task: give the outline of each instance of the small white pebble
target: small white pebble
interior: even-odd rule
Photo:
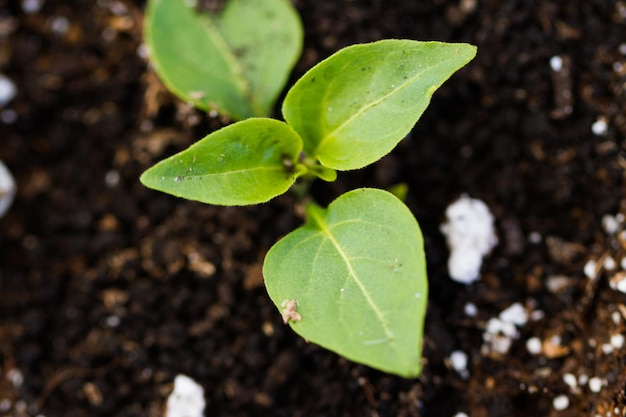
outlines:
[[[562,70],[563,66],[563,59],[559,56],[553,56],[550,60],[550,66],[553,71],[557,72]]]
[[[9,370],[8,370],[6,374],[6,379],[12,384],[14,388],[18,388],[22,387],[24,381],[24,377],[22,373],[19,369],[13,368]]]
[[[530,232],[528,235],[528,241],[533,244],[537,244],[541,243],[542,239],[543,239],[541,234],[539,232],[533,231],[535,232]]]
[[[584,266],[583,270],[585,275],[586,276],[590,279],[595,279],[597,276],[597,265],[595,260],[589,260]]]
[[[51,19],[51,31],[57,35],[63,35],[68,31],[70,27],[70,23],[68,19],[66,17],[62,16],[56,16]]]
[[[4,215],[8,210],[13,200],[16,193],[16,186],[15,181],[7,167],[0,160],[0,217],[4,216]]]
[[[593,134],[599,136],[604,135],[608,132],[608,127],[607,123],[604,119],[600,118],[593,123],[591,129]]]
[[[535,322],[543,319],[544,317],[545,319],[545,312],[542,310],[535,310],[531,312],[530,317],[533,322]]]
[[[613,275],[609,280],[609,285],[611,289],[617,290],[623,293],[626,293],[626,271],[622,271]]]
[[[493,335],[502,334],[514,338],[518,337],[518,332],[514,324],[509,322],[503,321],[497,318],[491,318],[487,323],[486,329],[486,333]]]
[[[2,398],[4,399],[0,399],[0,411],[5,412],[6,412],[10,410],[12,406],[12,404],[10,400],[6,398]]]
[[[205,400],[203,388],[190,378],[184,375],[177,375],[174,381],[174,389],[167,399],[167,409],[164,417],[204,417]]]
[[[526,347],[529,353],[533,355],[538,355],[542,353],[542,344],[541,340],[537,337],[530,337],[526,342]]]
[[[446,208],[446,222],[440,226],[441,233],[445,235],[450,254],[448,261],[448,271],[451,278],[455,281],[466,284],[470,284],[480,279],[480,270],[483,257],[490,253],[498,242],[494,227],[494,218],[486,204],[480,200],[471,198],[463,194],[459,199]]]
[[[117,31],[110,27],[108,27],[102,30],[101,34],[102,38],[106,41],[109,42],[113,41],[116,37],[117,35]]]
[[[605,270],[611,271],[615,269],[617,265],[616,264],[615,260],[610,256],[607,256],[604,261],[603,266]]]
[[[578,378],[578,382],[579,386],[581,386],[586,385],[589,379],[587,375],[585,374],[580,374]]]
[[[515,303],[501,312],[498,318],[492,318],[487,321],[483,335],[484,344],[482,350],[487,352],[490,350],[502,354],[507,353],[511,346],[514,339],[519,338],[519,333],[517,327],[526,324],[528,319],[528,315],[524,307],[519,303]]]
[[[592,377],[588,382],[589,388],[592,392],[597,393],[601,391],[603,384],[602,380],[600,378],[596,377]]]
[[[468,359],[468,355],[464,352],[460,350],[456,350],[451,353],[449,358],[452,368],[460,375],[464,378],[466,378],[470,375],[467,369]]]
[[[467,417],[469,416],[465,413],[463,412],[459,412],[455,414],[454,417]]]
[[[626,41],[625,43],[621,43],[618,48],[620,54],[625,55],[626,55]]]
[[[528,315],[524,307],[519,303],[514,303],[509,307],[501,312],[499,316],[500,320],[505,322],[514,324],[518,326],[522,326],[526,324],[528,320]]]
[[[11,79],[10,79],[4,75],[0,74],[0,107],[6,106],[9,102],[13,100],[17,93],[17,88]]]
[[[142,59],[147,60],[149,59],[150,53],[149,47],[145,44],[140,44],[137,48],[136,52],[138,57]]]
[[[109,170],[105,175],[105,183],[107,187],[112,188],[113,188],[118,185],[121,178],[120,174],[118,171],[114,170]]]
[[[577,378],[572,374],[570,373],[565,373],[563,376],[563,380],[566,385],[573,389],[577,388],[578,384]]]
[[[573,285],[573,281],[570,277],[563,275],[552,275],[547,278],[546,283],[546,287],[551,293],[556,294],[561,292],[569,287]]]
[[[624,335],[620,334],[616,334],[611,336],[610,341],[611,345],[615,348],[618,349],[622,349],[625,340]]]
[[[490,341],[492,350],[500,354],[506,354],[509,350],[512,344],[512,338],[505,336],[497,335],[492,337]]]
[[[621,321],[621,315],[618,311],[614,311],[611,315],[612,320],[615,325],[619,325]],[[623,336],[622,337],[623,339]]]
[[[27,14],[31,14],[36,13],[40,11],[43,5],[44,1],[42,0],[22,0],[21,7],[22,5],[22,10]]]
[[[110,315],[112,316],[108,316],[105,320],[105,323],[107,327],[114,328],[118,326],[121,322],[121,318],[115,315]]]
[[[615,234],[619,229],[619,223],[616,217],[611,215],[604,215],[602,218],[601,223],[602,221],[602,226],[605,232],[610,235]]]
[[[124,15],[128,13],[128,9],[126,5],[119,1],[115,1],[117,2],[112,3],[110,7],[111,12],[116,15],[119,16]]]
[[[612,353],[614,351],[614,347],[613,345],[609,343],[606,343],[602,345],[602,352],[607,355]]]
[[[478,311],[478,310],[475,304],[470,302],[468,302],[464,307],[464,313],[469,317],[474,317],[477,315]]]
[[[554,409],[558,411],[562,411],[568,408],[569,406],[569,398],[565,395],[559,395],[553,399],[553,405]]]

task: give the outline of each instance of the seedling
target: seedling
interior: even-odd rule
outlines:
[[[388,153],[407,135],[426,108],[434,91],[455,72],[475,57],[476,49],[473,45],[405,40],[384,40],[344,48],[310,70],[288,91],[281,109],[286,122],[265,118],[251,118],[231,125],[210,134],[185,150],[157,164],[142,175],[141,180],[146,186],[184,198],[219,205],[240,205],[261,203],[285,192],[301,177],[316,177],[334,182],[338,171],[357,169],[373,163]],[[422,236],[418,224],[408,208],[394,195],[382,190],[362,188],[341,195],[325,209],[313,203],[308,205],[306,223],[279,241],[267,254],[263,269],[267,291],[285,321],[301,336],[357,362],[406,377],[420,375],[422,338],[427,299],[427,279]]]

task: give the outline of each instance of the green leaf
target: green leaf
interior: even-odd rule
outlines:
[[[404,40],[384,40],[373,43],[350,46],[341,50],[308,71],[288,92],[282,110],[285,119],[303,138],[305,151],[309,157],[316,157],[323,165],[339,170],[348,170],[361,168],[376,161],[388,153],[407,135],[424,111],[436,89],[456,71],[469,62],[476,55],[476,47],[468,44],[461,44]]]
[[[200,13],[188,5],[190,0],[149,0],[146,14],[145,35],[157,73],[167,87],[179,97],[204,110],[215,109],[237,120],[255,116],[266,116],[272,113],[275,100],[284,87],[290,72],[301,53],[303,33],[298,15],[288,0],[228,0],[219,14]]]
[[[423,325],[427,300],[427,283],[422,235],[418,225],[408,208],[393,195],[385,191],[373,189],[357,189],[338,197],[326,210],[314,205],[308,206],[306,224],[286,236],[270,249],[266,257],[263,269],[267,290],[271,298],[295,331],[303,337],[350,359],[384,371],[407,377],[414,377],[420,374]]]
[[[145,172],[140,179],[145,186],[180,197],[216,205],[244,205],[261,203],[285,192],[294,182],[296,178],[305,172],[306,168],[297,162],[302,148],[302,141],[295,131],[285,123],[276,120],[263,118],[252,118],[228,126],[212,133],[183,151],[160,162]]]

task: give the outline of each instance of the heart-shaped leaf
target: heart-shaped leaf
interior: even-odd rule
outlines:
[[[216,131],[197,142],[185,150],[158,163],[146,171],[140,179],[145,186],[180,197],[216,205],[242,205],[262,203],[285,192],[307,169],[297,162],[303,145],[301,139],[286,123],[271,119],[261,118],[251,118],[228,126]]]
[[[295,331],[303,337],[350,359],[384,371],[407,377],[414,377],[420,374],[423,325],[427,300],[427,283],[422,235],[419,226],[408,208],[392,194],[378,189],[358,189],[339,196],[326,210],[314,205],[307,207],[307,220],[305,224],[279,241],[267,254],[263,269],[267,290],[271,298]]]
[[[404,40],[384,40],[368,44],[354,45],[341,50],[308,71],[288,92],[282,110],[285,119],[303,138],[305,151],[309,157],[318,158],[321,164],[337,170],[348,170],[361,168],[376,161],[391,151],[409,132],[427,107],[435,90],[456,71],[470,61],[476,55],[476,47],[468,44],[461,44]]]
[[[196,2],[185,0],[149,0],[146,17],[145,36],[156,71],[167,87],[179,97],[205,110],[215,109],[237,120],[255,116],[267,116],[272,113],[276,98],[282,90],[290,72],[301,52],[303,35],[300,19],[288,0],[228,0],[218,13],[199,12],[188,4]]]

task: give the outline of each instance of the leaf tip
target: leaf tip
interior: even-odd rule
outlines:
[[[152,170],[150,167],[149,169],[145,171],[140,175],[139,180],[141,184],[148,188],[154,188],[154,184],[155,182],[153,173],[151,172]]]
[[[459,43],[458,46],[457,53],[465,55],[467,62],[471,61],[477,54],[478,48],[477,46],[472,44],[466,43]]]

